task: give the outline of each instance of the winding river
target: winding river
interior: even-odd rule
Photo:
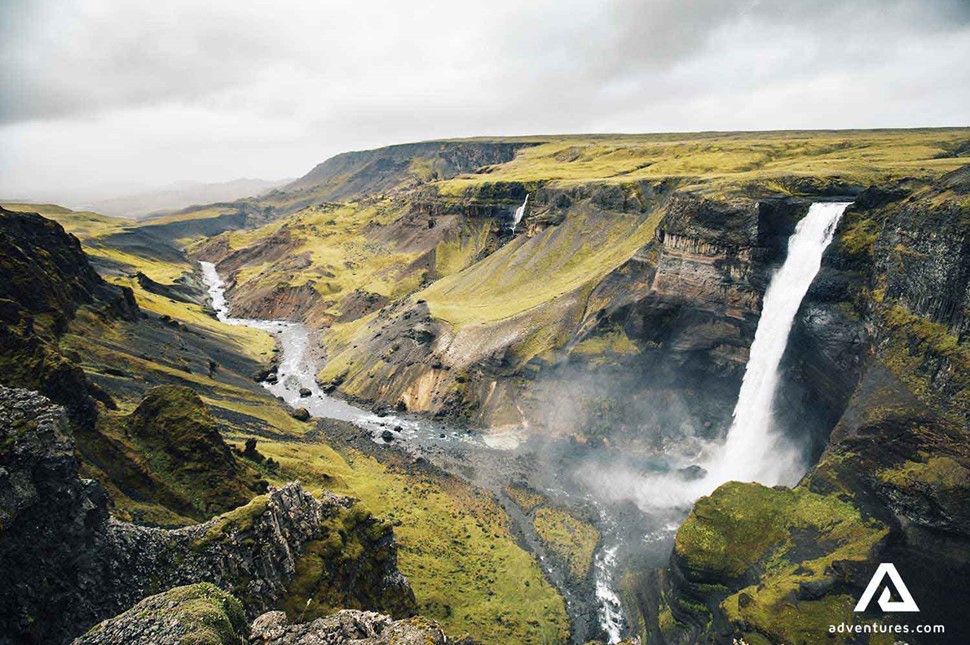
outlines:
[[[300,322],[238,318],[231,316],[225,293],[226,286],[213,263],[200,261],[203,276],[217,319],[226,324],[252,327],[273,334],[281,351],[276,382],[263,381],[263,386],[293,408],[305,408],[311,416],[349,422],[366,431],[374,442],[383,445],[392,443],[416,456],[422,456],[444,470],[496,494],[518,529],[522,540],[538,559],[546,575],[562,594],[574,624],[574,636],[583,643],[600,630],[607,635],[610,643],[619,642],[626,625],[613,583],[616,572],[616,546],[601,546],[595,559],[593,599],[572,588],[566,581],[564,573],[550,566],[548,557],[529,520],[503,493],[502,489],[512,481],[528,479],[528,448],[503,436],[494,442],[477,434],[457,431],[422,418],[408,415],[378,415],[331,396],[323,391],[315,379],[321,365],[316,353],[317,344],[312,331]],[[548,491],[553,499],[562,495],[564,491]]]

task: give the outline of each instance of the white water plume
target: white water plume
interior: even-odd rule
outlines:
[[[513,222],[511,228],[513,234],[524,216],[526,208],[528,204],[529,194],[527,194],[523,203],[515,210],[513,218]]]
[[[672,509],[686,507],[727,481],[756,481],[766,485],[795,484],[805,470],[800,454],[775,428],[773,422],[773,405],[779,379],[778,370],[798,308],[820,268],[822,256],[832,239],[839,220],[850,203],[814,203],[789,239],[787,259],[773,277],[764,298],[762,312],[750,352],[732,422],[724,443],[712,447],[700,462],[706,473],[703,477],[692,479],[679,472],[646,475],[617,467],[605,472],[599,468],[590,468],[582,475],[588,482],[615,499],[632,499],[644,510]]]

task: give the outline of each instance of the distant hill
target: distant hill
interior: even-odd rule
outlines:
[[[256,196],[267,191],[287,184],[293,179],[271,180],[242,178],[227,182],[210,184],[190,182],[183,182],[160,190],[94,201],[84,204],[84,208],[111,216],[142,218],[155,213],[176,211],[193,205],[232,201],[243,198]]]

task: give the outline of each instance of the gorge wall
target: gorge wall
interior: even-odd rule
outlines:
[[[853,622],[852,608],[879,562],[894,562],[921,608],[918,623],[946,622],[946,636],[907,636],[917,643],[954,642],[966,638],[965,627],[951,620],[969,598],[957,582],[967,573],[968,534],[964,508],[970,486],[967,446],[967,365],[966,335],[968,242],[966,198],[970,184],[966,170],[950,174],[936,186],[904,185],[867,190],[848,213],[820,275],[802,307],[787,357],[787,396],[824,411],[835,427],[827,444],[817,430],[826,426],[824,415],[816,423],[787,421],[790,428],[802,428],[806,439],[821,455],[820,461],[792,493],[751,485],[727,484],[699,503],[679,532],[669,571],[662,572],[658,609],[649,608],[654,633],[670,643],[695,641],[703,632],[723,641],[743,633],[748,641],[820,639],[830,623]],[[863,619],[894,620],[877,612]]]

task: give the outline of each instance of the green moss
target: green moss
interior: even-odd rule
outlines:
[[[399,594],[396,598],[382,586],[382,569],[393,555],[390,524],[376,519],[358,504],[348,509],[339,509],[336,515],[326,520],[323,526],[327,538],[309,543],[297,562],[294,578],[281,602],[281,607],[294,619],[302,617],[306,620],[325,615],[342,608],[381,610],[397,617],[407,616],[415,611],[414,600],[410,595]]]
[[[568,638],[569,624],[563,600],[545,578],[536,560],[518,545],[510,527],[510,520],[490,495],[452,479],[409,474],[354,451],[343,457],[323,444],[260,442],[260,451],[281,463],[279,481],[297,480],[356,497],[375,514],[392,522],[399,547],[398,562],[416,594],[419,614],[438,620],[449,633],[467,632],[480,641],[490,643],[562,643]],[[313,560],[303,563],[309,572]],[[291,610],[297,611],[298,599]]]
[[[469,266],[486,250],[491,230],[488,222],[474,221],[462,226],[461,230],[449,235],[435,247],[435,277],[441,277],[453,274],[464,269]]]
[[[852,255],[867,255],[871,254],[879,234],[879,225],[874,219],[860,219],[851,224],[844,232],[840,234],[840,238],[846,250]]]
[[[441,279],[415,297],[426,299],[434,316],[447,321],[457,328],[506,319],[596,282],[627,259],[652,238],[662,212],[645,219],[636,215],[602,214],[580,211],[569,215],[562,225],[549,228],[532,238],[519,237],[471,267]]]
[[[526,486],[515,485],[511,485],[503,489],[503,492],[511,498],[519,507],[526,514],[530,513],[538,507],[546,503],[546,498]]]
[[[193,549],[203,549],[214,543],[222,541],[232,534],[249,531],[255,523],[266,511],[268,507],[268,495],[264,495],[254,498],[244,505],[234,509],[215,518],[213,524],[206,532],[193,543]]]
[[[191,504],[200,520],[231,509],[244,503],[267,487],[259,472],[233,455],[221,436],[218,423],[195,391],[185,386],[160,386],[150,390],[132,414],[125,420],[126,434],[137,451],[148,463],[152,472]]]
[[[966,162],[947,153],[952,146],[966,139],[966,129],[928,129],[808,132],[786,131],[751,133],[722,133],[532,137],[541,144],[520,150],[513,161],[491,168],[489,173],[464,175],[438,184],[441,193],[458,196],[486,182],[545,182],[547,186],[683,178],[686,188],[716,195],[737,194],[750,187],[799,195],[806,187],[816,190],[833,181],[869,185],[907,176],[937,176],[960,167]]]
[[[545,507],[541,507],[534,512],[533,525],[541,540],[553,554],[565,561],[571,574],[575,580],[583,580],[588,575],[600,537],[598,530],[593,526],[560,509]]]
[[[634,354],[639,351],[637,347],[622,330],[615,330],[604,334],[587,338],[574,346],[571,351],[572,354],[589,357],[599,357],[613,355],[625,355]]]
[[[884,322],[885,340],[880,345],[878,351],[886,366],[921,399],[935,406],[948,416],[965,419],[970,412],[970,349],[949,331],[946,326],[911,313],[903,306],[895,304],[882,306],[879,310]],[[940,361],[946,361],[953,376],[952,396],[941,394],[933,383]]]
[[[796,600],[802,584],[830,580],[833,562],[864,562],[888,533],[888,528],[875,520],[864,518],[859,509],[835,496],[820,495],[803,488],[789,490],[733,482],[721,486],[711,496],[700,499],[677,535],[674,549],[684,563],[691,583],[738,582],[751,572],[758,572],[758,584],[740,588],[720,604],[730,621],[748,626],[773,640],[788,642],[810,642],[825,630],[828,624],[844,619],[851,623],[854,600],[843,595],[829,594],[817,600]]]
[[[926,486],[944,489],[952,489],[964,487],[970,479],[970,470],[952,458],[944,456],[926,457],[924,461],[907,461],[895,468],[880,470],[876,475],[883,483],[890,484],[899,488],[907,489],[916,486]]]
[[[183,645],[241,645],[248,640],[248,622],[241,603],[233,596],[208,583],[201,583],[175,588],[147,598],[120,615],[96,626],[79,639],[79,643],[100,642],[107,637],[117,643],[121,633],[146,639],[157,638],[159,633],[167,633]]]

